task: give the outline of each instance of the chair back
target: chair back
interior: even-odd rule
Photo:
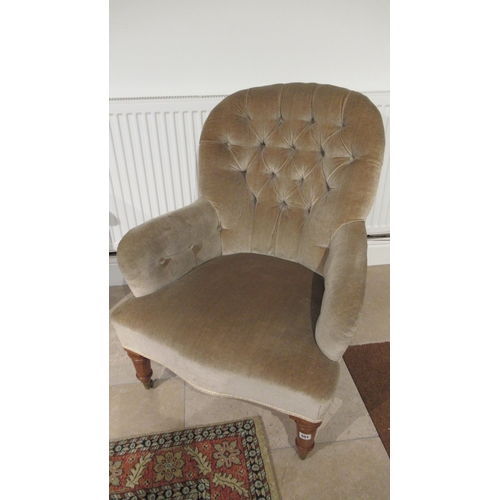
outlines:
[[[213,109],[206,121],[201,135],[199,154],[199,195],[208,199],[216,209],[221,222],[222,254],[252,252],[274,256],[297,262],[321,274],[331,240],[341,226],[352,221],[365,220],[372,206],[377,190],[385,146],[383,123],[378,109],[367,97],[359,93],[335,86],[310,83],[292,83],[266,86],[239,91],[227,97]]]

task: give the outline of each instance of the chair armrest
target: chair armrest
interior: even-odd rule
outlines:
[[[317,343],[322,352],[330,359],[334,361],[340,361],[355,333],[364,298],[367,268],[367,235],[364,221],[356,221],[345,224],[337,231],[330,244],[329,253],[324,266],[325,291],[323,297],[320,315],[317,322],[315,334]]]
[[[133,293],[137,297],[149,294],[186,274],[194,268],[206,261],[221,255],[221,242],[219,218],[212,204],[203,197],[193,203],[182,208],[154,218],[132,229],[123,237],[118,246],[117,257],[119,268]]]

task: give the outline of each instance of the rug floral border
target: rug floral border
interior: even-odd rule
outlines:
[[[182,500],[215,500],[219,499],[279,500],[280,498],[271,464],[262,423],[259,417],[253,418],[126,439],[109,443],[110,466],[110,500],[165,500],[169,499]],[[246,469],[244,479],[237,474],[231,473],[235,464]],[[183,474],[182,469],[188,460],[193,465],[189,477]],[[204,452],[201,443],[214,442],[210,455]],[[149,477],[154,473],[154,480],[145,479],[149,471]],[[153,456],[156,461],[153,471]],[[212,496],[211,491],[217,491]]]

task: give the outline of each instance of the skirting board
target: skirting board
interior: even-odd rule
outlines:
[[[386,239],[374,240],[368,240],[368,249],[367,254],[368,266],[385,265],[390,265],[390,241],[387,237]]]
[[[109,286],[117,286],[126,285],[126,282],[121,273],[118,266],[117,261],[117,257],[110,255],[109,260]]]
[[[368,266],[383,265],[388,265],[390,262],[390,245],[389,240],[377,240],[373,241],[368,241]],[[109,256],[109,286],[114,286],[127,285],[119,269],[116,256]]]

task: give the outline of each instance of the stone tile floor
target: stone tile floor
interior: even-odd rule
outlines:
[[[146,391],[136,379],[132,363],[121,347],[114,331],[110,326],[110,375],[109,402],[110,414],[109,429],[110,439],[124,438],[142,434],[173,430],[199,425],[221,422],[259,415],[263,420],[278,485],[283,500],[336,500],[389,499],[389,458],[345,364],[341,363],[340,380],[334,402],[317,434],[316,446],[305,461],[300,460],[294,449],[295,425],[288,417],[268,409],[241,401],[205,395],[190,387],[166,368],[152,362],[155,384],[154,390]],[[364,306],[354,344],[389,341],[389,280],[390,266],[370,266],[368,270],[367,286]],[[127,286],[110,287],[110,309],[131,292]]]

